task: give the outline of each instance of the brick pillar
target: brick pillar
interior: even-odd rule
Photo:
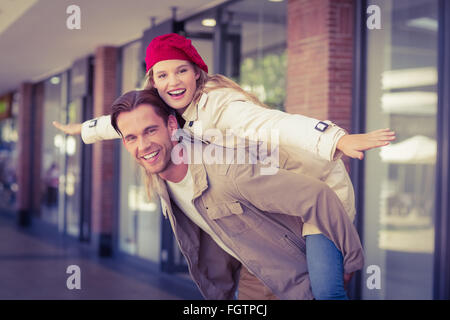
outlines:
[[[354,0],[289,0],[287,12],[287,38],[288,61],[287,74],[287,88],[286,111],[312,117],[323,120],[330,120],[350,132],[352,95],[353,57]],[[343,160],[348,163],[348,159]]]
[[[18,224],[21,226],[27,226],[31,225],[33,214],[39,214],[41,201],[41,170],[42,148],[42,125],[44,90],[44,83],[34,85],[30,83],[22,83],[19,88],[18,135],[19,133],[17,175],[18,187],[19,187],[17,203],[18,217]]]
[[[95,143],[93,147],[92,168],[92,237],[96,245],[98,245],[100,256],[111,256],[113,247],[113,235],[115,216],[117,211],[115,199],[116,188],[115,183],[114,161],[115,157],[115,145],[114,141],[109,140]],[[112,103],[117,97],[117,70],[118,49],[114,47],[99,47],[95,53],[94,90],[94,117],[110,113]]]

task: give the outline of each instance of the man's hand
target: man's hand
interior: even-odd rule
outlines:
[[[58,129],[62,131],[67,134],[72,135],[80,135],[81,133],[82,124],[80,123],[72,123],[64,125],[59,123],[60,122],[53,121],[52,124]]]
[[[352,158],[356,158],[361,160],[365,157],[363,151],[388,145],[391,141],[395,140],[395,132],[388,129],[381,129],[364,134],[347,134],[340,138],[337,144],[337,148],[341,151],[346,155]]]

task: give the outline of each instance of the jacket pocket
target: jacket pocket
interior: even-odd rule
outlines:
[[[227,234],[231,236],[239,235],[247,231],[256,229],[261,225],[262,221],[258,214],[253,213],[251,210],[246,210],[238,201],[234,201],[230,202],[227,202],[207,207],[207,213],[209,218],[215,223]]]
[[[237,215],[243,214],[243,210],[239,202],[227,202],[215,206],[205,207],[207,208],[208,216],[213,220],[219,219],[228,216],[236,214]]]

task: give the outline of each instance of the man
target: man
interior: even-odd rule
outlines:
[[[160,198],[164,216],[169,219],[181,251],[186,258],[191,275],[206,299],[232,299],[239,284],[239,299],[313,299],[305,256],[305,240],[301,237],[303,223],[309,223],[315,226],[337,246],[343,257],[343,268],[347,275],[363,267],[362,247],[357,233],[338,197],[326,184],[307,176],[286,170],[287,160],[280,152],[279,170],[273,175],[262,175],[265,161],[253,164],[235,164],[224,161],[220,163],[179,161],[185,159],[195,145],[211,153],[211,145],[198,141],[186,134],[181,135],[182,141],[173,138],[179,134],[177,120],[154,90],[129,91],[113,103],[111,121],[114,128],[121,134],[125,148],[146,171],[150,186]],[[214,146],[216,155],[227,155],[226,150],[221,146]]]

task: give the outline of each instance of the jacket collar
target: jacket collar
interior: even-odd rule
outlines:
[[[189,167],[194,183],[194,191],[193,200],[201,196],[204,191],[208,188],[208,184],[206,172],[205,168],[203,164],[190,164]],[[155,175],[154,184],[156,193],[159,195],[161,202],[163,214],[167,219],[168,210],[172,213],[171,201],[170,198],[165,180],[161,179],[159,176]]]
[[[201,196],[204,191],[208,188],[208,184],[206,170],[203,164],[190,164],[189,166],[194,183],[194,191],[193,200]]]
[[[207,175],[205,167],[203,163],[195,164],[197,163],[192,163],[188,165],[193,179],[194,191],[193,200],[201,196],[204,191],[208,188],[208,182]],[[155,189],[155,191],[161,199],[162,205],[163,215],[167,218],[167,210],[171,210],[171,203],[170,198],[165,180],[164,180],[155,174],[152,177],[152,185]],[[191,143],[195,141],[194,137],[184,134],[182,139],[190,139]],[[194,146],[194,142],[189,145]]]
[[[191,103],[187,108],[182,115],[182,117],[186,122],[188,124],[192,121],[197,121],[198,119],[198,112],[199,108],[203,108],[205,106],[207,98],[208,98],[207,93],[203,93],[198,101],[198,103],[192,102]]]

